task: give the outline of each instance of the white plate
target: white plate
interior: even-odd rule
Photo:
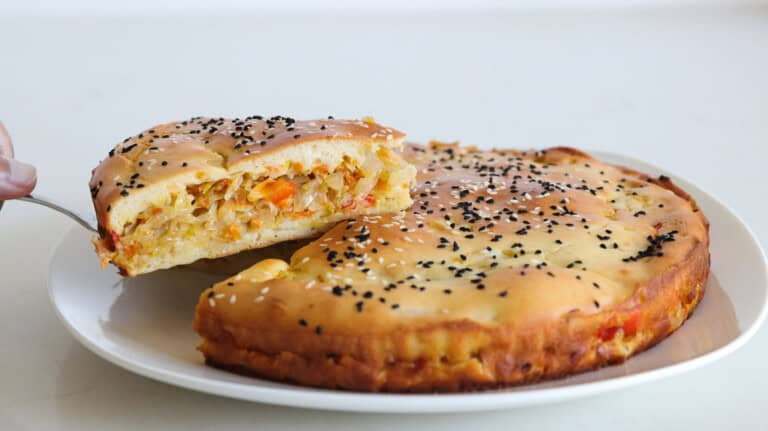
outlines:
[[[597,154],[604,160],[628,166],[650,174],[670,176],[696,199],[711,222],[712,273],[703,300],[691,318],[682,328],[660,344],[621,365],[545,383],[484,392],[456,394],[373,394],[315,389],[245,377],[205,366],[202,357],[194,348],[200,340],[191,328],[194,308],[199,292],[221,277],[183,269],[170,270],[131,279],[121,279],[112,268],[101,271],[89,240],[90,234],[76,227],[65,235],[55,250],[50,264],[49,291],[52,302],[61,320],[71,333],[88,348],[105,359],[141,375],[194,390],[259,402],[319,409],[376,412],[456,412],[518,407],[577,398],[654,380],[698,367],[723,357],[739,348],[755,333],[766,314],[768,275],[765,256],[750,231],[735,214],[714,198],[687,182],[648,164],[616,155]]]

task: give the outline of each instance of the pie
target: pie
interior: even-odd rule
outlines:
[[[683,324],[702,297],[710,265],[708,223],[695,201],[666,177],[652,177],[632,170],[606,164],[580,151],[561,147],[538,151],[486,150],[435,143],[428,146],[407,144],[403,157],[418,169],[412,204],[406,211],[350,216],[293,254],[289,260],[267,259],[201,293],[193,326],[203,339],[199,348],[208,364],[260,377],[318,387],[363,391],[404,392],[462,391],[520,384],[560,377],[619,362],[659,342]],[[405,178],[397,180],[396,188],[407,182]]]

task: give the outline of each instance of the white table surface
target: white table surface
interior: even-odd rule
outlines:
[[[364,16],[349,15],[116,18],[0,18],[0,116],[14,136],[18,157],[39,166],[39,192],[58,197],[76,209],[91,210],[87,184],[90,171],[117,141],[155,123],[196,115],[292,114],[297,117],[374,115],[376,119],[404,130],[415,140],[437,138],[487,146],[540,147],[566,145],[620,152],[646,160],[685,176],[732,207],[752,228],[764,246],[768,243],[768,167],[768,9],[681,9],[554,12]],[[79,345],[56,319],[46,293],[47,264],[54,242],[74,223],[45,209],[10,201],[0,213],[0,430],[372,429],[581,429],[751,429],[768,427],[768,328],[763,328],[747,346],[720,362],[677,377],[580,401],[524,409],[460,415],[369,415],[311,411],[242,402],[195,393],[139,377],[102,360]]]

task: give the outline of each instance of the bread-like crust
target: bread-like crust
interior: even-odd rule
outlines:
[[[124,275],[133,275],[193,261],[200,258],[215,258],[229,255],[245,249],[265,246],[280,241],[316,236],[326,225],[314,226],[277,233],[269,231],[260,239],[229,247],[210,247],[190,253],[148,258],[145,262],[135,263],[121,257],[115,249],[123,234],[125,226],[134,222],[138,214],[153,206],[163,210],[178,195],[183,195],[190,185],[214,182],[245,172],[254,177],[305,174],[319,166],[331,170],[347,159],[359,160],[376,154],[379,148],[394,150],[401,148],[404,135],[397,130],[375,123],[372,119],[346,120],[327,119],[302,121],[280,116],[268,118],[254,116],[241,119],[207,118],[201,117],[160,125],[128,138],[114,148],[93,172],[90,187],[101,237],[95,242],[99,254],[119,267]],[[397,193],[390,193],[391,200],[382,199],[366,211],[354,209],[331,220],[335,222],[351,215],[395,211],[407,206],[411,201]]]
[[[293,255],[290,263],[269,259],[202,293],[193,326],[204,339],[199,348],[209,364],[267,378],[321,387],[366,391],[460,391],[526,383],[563,376],[622,361],[664,339],[685,321],[702,297],[709,269],[708,223],[694,201],[665,177],[655,179],[631,170],[607,165],[575,149],[557,148],[536,152],[501,151],[481,152],[450,145],[432,145],[429,149],[411,144],[405,156],[419,168],[418,186],[413,192],[415,203],[405,216],[362,217],[342,223]]]

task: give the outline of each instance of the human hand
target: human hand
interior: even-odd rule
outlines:
[[[1,121],[0,123],[0,207],[3,200],[22,197],[27,195],[32,191],[36,184],[36,169],[32,166],[18,161],[13,158],[13,148],[10,137]]]

